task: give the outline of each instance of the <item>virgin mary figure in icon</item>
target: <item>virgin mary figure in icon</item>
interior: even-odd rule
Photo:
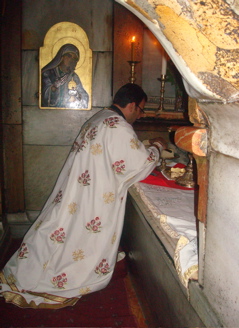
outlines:
[[[88,94],[83,87],[83,86],[79,77],[75,71],[76,66],[80,58],[80,54],[78,49],[75,45],[71,44],[64,44],[59,50],[54,58],[46,66],[42,68],[41,72],[42,78],[42,84],[41,103],[42,107],[70,108],[75,109],[83,109],[88,108],[89,95]]]

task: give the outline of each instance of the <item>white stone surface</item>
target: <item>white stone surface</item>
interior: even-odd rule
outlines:
[[[45,202],[49,196],[52,190],[57,178],[60,171],[67,157],[71,147],[69,146],[50,146],[24,145],[24,175],[25,195],[26,209],[27,211],[34,210],[34,211],[41,210]]]
[[[39,70],[38,51],[23,51],[22,54],[22,103],[25,105],[33,105],[37,106],[38,104],[39,82]],[[28,73],[31,72],[31,74]]]
[[[23,136],[24,144],[33,145],[60,145],[64,146],[66,145],[71,146],[79,132],[81,127],[84,123],[84,122],[102,108],[95,108],[91,110],[65,110],[49,109],[40,110],[39,108],[32,106],[27,106],[29,107],[24,107],[23,116],[24,123],[23,128]]]
[[[214,104],[200,104],[200,106],[208,116],[210,127],[210,142],[209,140],[211,150],[239,159],[239,131],[238,127],[239,117],[238,104]]]
[[[33,49],[39,49],[43,44],[43,40],[46,33],[50,27],[59,22],[68,21],[78,24],[87,33],[92,51],[112,51],[112,35],[111,31],[112,25],[112,10],[113,2],[110,0],[104,0],[104,6],[102,6],[102,0],[96,0],[92,1],[84,0],[75,0],[65,1],[59,0],[55,1],[43,0],[39,1],[25,0],[23,2],[23,24],[22,28],[25,34],[33,36],[31,42]],[[48,13],[45,15],[41,13]]]
[[[209,192],[206,239],[206,248],[204,274],[204,291],[209,301],[213,306],[225,327],[238,327],[239,317],[239,286],[238,282],[239,262],[238,258],[239,248],[238,238],[239,234],[239,226],[238,222],[239,204],[238,200],[239,188],[239,160],[217,153],[213,153],[210,160],[209,183]]]

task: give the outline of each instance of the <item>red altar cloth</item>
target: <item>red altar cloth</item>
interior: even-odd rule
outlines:
[[[169,180],[159,171],[155,168],[151,174],[148,177],[141,181],[140,182],[148,184],[163,186],[173,188],[187,190],[192,190],[195,188],[189,188],[181,186],[177,184],[176,184],[174,180]],[[174,166],[175,167],[182,168],[186,166],[184,165],[179,163]]]

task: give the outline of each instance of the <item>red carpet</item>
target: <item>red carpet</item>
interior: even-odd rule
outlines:
[[[84,296],[77,302],[75,306],[56,310],[44,309],[23,309],[11,304],[5,303],[4,299],[0,297],[0,327],[4,328],[7,327],[90,327],[144,327],[137,320],[136,316],[132,312],[127,293],[128,283],[126,282],[127,272],[126,260],[122,260],[116,264],[115,272],[109,285],[103,290]],[[10,246],[9,253],[5,255],[7,259],[18,247],[18,243]]]

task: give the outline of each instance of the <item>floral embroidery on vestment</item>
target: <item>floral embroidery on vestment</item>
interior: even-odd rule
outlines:
[[[56,204],[61,202],[63,194],[62,195],[62,190],[60,190],[56,196],[53,202],[53,203],[57,203]]]
[[[84,150],[82,149],[86,148],[87,142],[86,140],[83,140],[79,146],[77,151],[79,151],[77,152]]]
[[[28,250],[28,249],[25,243],[22,243],[19,249],[18,253],[18,257],[19,259],[23,259],[27,258]]]
[[[35,230],[39,230],[38,229],[42,223],[44,221],[40,220],[42,221],[37,222],[35,226]]]
[[[92,124],[90,123],[86,124],[84,127],[84,124],[80,132],[80,136],[82,139],[86,136],[85,135],[90,128]]]
[[[95,273],[96,273],[100,276],[108,274],[110,272],[110,268],[108,263],[107,263],[106,259],[102,259],[102,260],[97,267],[96,266]]]
[[[135,138],[134,138],[130,140],[131,148],[134,149],[139,149],[140,145],[139,144],[139,140]]]
[[[89,173],[88,172],[90,171],[86,170],[85,172],[81,174],[82,175],[78,178],[78,182],[84,186],[86,186],[90,185],[89,181],[91,180],[90,177]]]
[[[46,261],[43,265],[43,269],[44,271],[47,267],[49,261]]]
[[[74,141],[73,146],[72,144],[71,152],[77,151],[75,152],[79,151],[80,145],[77,141]]]
[[[104,201],[104,203],[108,204],[114,202],[115,200],[115,196],[113,192],[107,192],[109,193],[104,193],[103,195]]]
[[[87,145],[89,141],[94,140],[97,134],[98,127],[94,127],[88,131],[87,127],[80,135],[82,140],[83,139],[80,143],[76,141],[75,140],[71,149],[71,152],[75,152],[74,151],[78,152],[83,150]]]
[[[86,228],[87,230],[91,232],[96,233],[100,232],[102,227],[101,224],[100,218],[98,217],[96,217],[96,218],[87,223]]]
[[[152,152],[150,152],[150,154],[148,158],[147,157],[147,161],[152,162],[154,162],[156,159],[156,155]]]
[[[96,136],[98,131],[98,127],[96,126],[97,127],[93,127],[92,130],[91,128],[89,132],[87,132],[86,137],[86,138],[90,140],[94,140]]]
[[[53,242],[60,243],[64,243],[65,235],[64,229],[62,228],[58,228],[60,229],[53,231],[55,232],[51,234],[50,238]]]
[[[103,121],[103,125],[104,123],[106,127],[112,128],[116,128],[119,123],[119,117],[109,117],[111,118],[107,118]]]
[[[114,233],[112,239],[111,240],[111,244],[114,244],[116,240],[116,233]]]
[[[51,281],[54,286],[54,288],[63,289],[65,289],[64,285],[68,284],[67,283],[67,278],[65,273],[61,273],[63,274],[53,277]]]
[[[85,256],[83,250],[80,249],[75,251],[72,253],[72,255],[74,261],[83,260]]]
[[[90,149],[91,149],[91,153],[94,155],[96,155],[101,154],[103,150],[102,151],[102,147],[101,144],[95,143],[97,144],[93,144]]]
[[[68,205],[68,207],[69,213],[73,215],[77,210],[77,204],[74,202],[72,202],[72,203]]]
[[[122,160],[119,160],[112,164],[112,169],[114,170],[116,174],[123,174],[123,171],[125,171],[125,164],[123,163],[126,163]]]

